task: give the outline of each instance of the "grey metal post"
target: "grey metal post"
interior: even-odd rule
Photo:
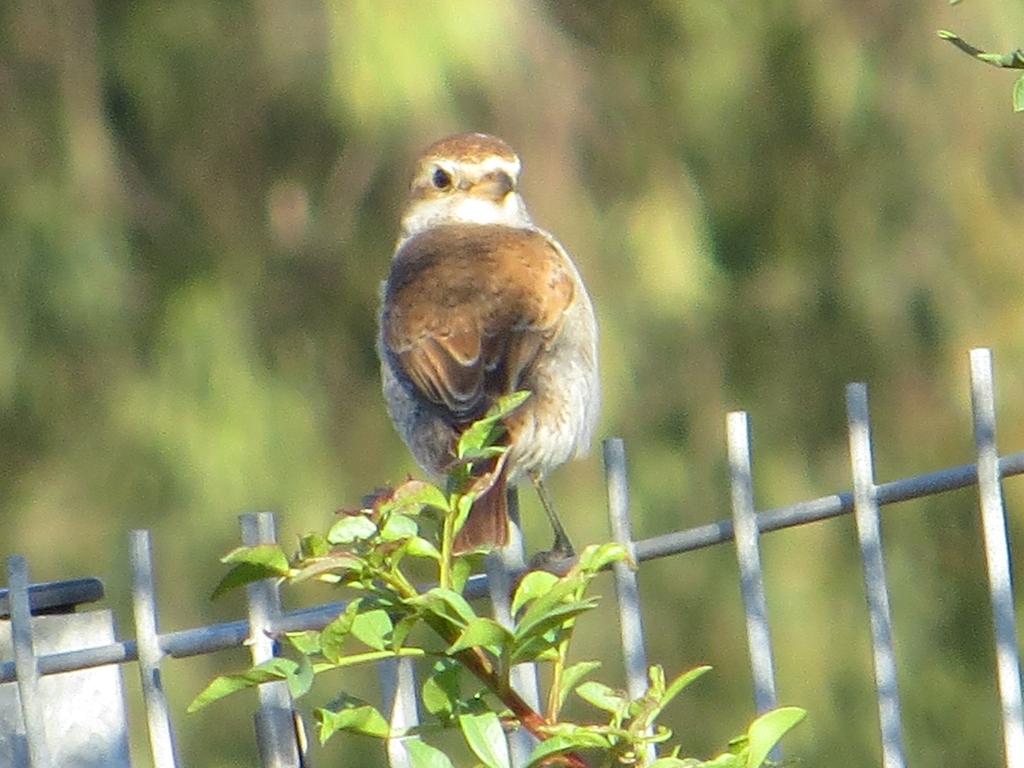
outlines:
[[[732,506],[736,550],[740,573],[740,585],[745,609],[748,643],[752,668],[756,711],[761,714],[777,707],[777,700],[773,658],[759,546],[759,528],[754,506],[748,414],[744,412],[732,412],[727,415],[727,439],[730,468]],[[781,760],[781,752],[774,752],[771,759]]]
[[[874,474],[867,392],[865,384],[850,384],[847,388],[847,406],[851,465],[854,487],[854,514],[860,545],[872,634],[874,663],[882,739],[884,768],[903,768],[906,764],[902,733],[896,664],[892,636],[891,618],[882,547],[880,517]]]
[[[33,768],[51,768],[52,764],[46,740],[43,706],[39,691],[39,672],[33,646],[28,568],[25,558],[21,556],[13,556],[7,559],[7,567],[11,620],[11,630],[19,696],[29,759]]]
[[[627,465],[624,443],[621,438],[611,438],[604,441],[603,450],[606,478],[609,516],[613,539],[627,549],[632,563],[616,562],[613,567],[628,693],[632,699],[642,698],[648,691],[648,665],[637,577],[635,569],[636,559],[630,519],[630,500]],[[656,757],[655,745],[649,744],[647,751],[649,761]]]
[[[507,546],[489,553],[485,560],[485,569],[487,576],[488,591],[495,620],[509,628],[514,624],[510,609],[514,574],[522,573],[525,568],[525,546],[520,523],[518,490],[511,488],[508,492],[508,509],[510,524],[510,537]],[[511,671],[510,678],[514,690],[536,711],[540,712],[540,694],[536,664],[517,664]],[[510,734],[508,739],[512,766],[525,766],[537,740],[525,729],[521,728]]]
[[[166,696],[163,688],[160,665],[164,655],[160,645],[150,534],[148,530],[133,530],[131,534],[132,597],[140,676],[151,749],[155,768],[173,768],[178,765],[177,751]]]
[[[287,685],[283,680],[261,684],[258,689],[259,709],[254,717],[260,760],[264,768],[300,768],[303,764],[303,757],[300,753],[296,717]],[[249,642],[253,664],[259,664],[276,656],[276,640],[267,633],[281,612],[278,584],[271,578],[247,585],[250,633]],[[250,546],[276,543],[274,516],[268,512],[240,515],[243,545]]]
[[[380,662],[379,671],[383,700],[384,712],[389,718],[389,725],[392,733],[399,733],[403,735],[387,740],[386,747],[389,768],[412,768],[412,762],[405,745],[408,730],[419,724],[418,701],[414,666],[410,657],[389,658]]]
[[[1005,755],[1007,768],[1022,768],[1024,764],[1024,712],[1022,708],[1021,673],[1014,609],[1010,552],[1000,478],[996,436],[995,398],[991,352],[987,349],[975,349],[970,352],[973,420],[977,460],[980,502],[987,567],[995,630],[997,675],[1002,711]]]

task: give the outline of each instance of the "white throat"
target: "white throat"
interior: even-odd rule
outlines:
[[[435,200],[419,200],[408,206],[402,218],[399,246],[415,235],[434,227],[453,224],[500,225],[516,228],[532,229],[534,226],[521,195],[512,191],[500,202],[468,194],[456,194]]]

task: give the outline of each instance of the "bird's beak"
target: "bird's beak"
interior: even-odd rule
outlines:
[[[475,181],[465,181],[459,187],[476,195],[499,201],[503,200],[514,188],[513,182],[509,175],[503,171],[498,170],[489,172]]]

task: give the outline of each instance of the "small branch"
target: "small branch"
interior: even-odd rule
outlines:
[[[941,39],[946,40],[965,53],[985,63],[999,68],[1018,69],[1024,69],[1024,49],[1017,49],[1007,54],[994,54],[986,52],[971,45],[954,33],[944,30],[939,30],[937,34]]]
[[[542,729],[548,722],[515,691],[503,683],[500,676],[488,657],[477,647],[456,652],[453,656],[505,704],[524,728],[540,741],[546,740],[550,736]],[[455,641],[455,635],[450,626],[440,621],[425,617],[425,621],[442,639],[450,644]],[[577,753],[568,753],[559,757],[568,768],[588,768],[587,764]]]

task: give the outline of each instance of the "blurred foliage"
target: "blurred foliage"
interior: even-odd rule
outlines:
[[[535,218],[574,252],[600,314],[606,402],[602,434],[627,438],[638,535],[647,536],[728,516],[723,416],[732,407],[751,411],[759,508],[822,495],[848,487],[842,386],[854,379],[870,384],[881,480],[971,461],[966,350],[982,344],[995,349],[1004,451],[1024,445],[1020,393],[1024,384],[1023,154],[1004,74],[971,66],[934,34],[941,27],[1010,51],[1024,40],[1020,8],[1004,2],[885,4],[777,0],[765,3],[474,2],[209,0],[57,3],[10,0],[0,7],[0,552],[26,554],[36,580],[101,575],[118,610],[127,606],[127,530],[154,529],[165,630],[237,617],[237,605],[207,604],[221,554],[235,544],[238,511],[279,510],[284,539],[321,526],[331,510],[414,468],[382,409],[373,343],[378,285],[387,270],[409,166],[420,146],[455,130],[488,130],[513,143],[525,161],[524,188]],[[885,521],[908,747],[920,764],[995,764],[1000,752],[987,599],[974,498],[967,491],[893,509]],[[809,762],[878,763],[867,621],[851,520],[840,520],[766,537],[765,553],[782,699],[811,713],[789,748]],[[675,669],[705,663],[730,671],[668,715],[684,722],[702,712],[752,710],[733,552],[724,547],[649,565],[642,575],[653,659]],[[598,458],[557,472],[552,487],[580,544],[608,538]],[[247,712],[241,707],[214,722],[179,722],[184,754],[199,765],[231,765],[253,754]],[[167,676],[178,712],[227,657],[172,664]],[[581,637],[585,657],[615,658],[614,637]],[[527,534],[546,542],[543,517],[526,497]],[[1019,533],[1020,485],[1007,488],[1012,533]],[[709,728],[693,751],[706,751],[729,734]]]

